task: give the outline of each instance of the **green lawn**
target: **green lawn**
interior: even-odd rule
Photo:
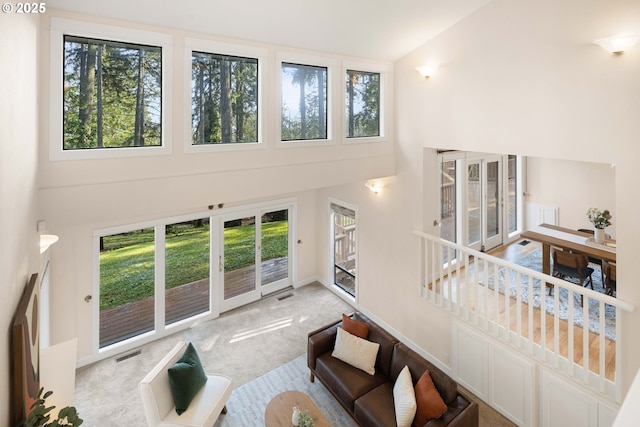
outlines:
[[[153,296],[155,271],[154,229],[150,228],[144,230],[105,237],[103,241],[104,248],[100,256],[100,303],[101,309],[111,308],[132,301]],[[207,224],[197,227],[190,223],[172,225],[166,237],[166,247],[165,280],[167,289],[184,284],[209,278],[209,228]],[[230,271],[252,265],[255,261],[255,225],[229,227],[224,230],[225,242],[225,271]],[[288,221],[262,223],[262,261],[288,256]]]

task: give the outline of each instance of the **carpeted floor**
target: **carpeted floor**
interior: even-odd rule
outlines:
[[[306,339],[308,332],[339,319],[342,313],[355,311],[352,307],[321,285],[316,283],[270,296],[260,301],[226,313],[216,319],[199,324],[190,329],[141,347],[140,355],[116,363],[115,357],[78,369],[76,376],[76,389],[75,404],[86,427],[146,426],[137,385],[147,372],[180,340],[193,341],[207,371],[223,373],[233,378],[234,391],[228,407],[230,414],[244,398],[247,388],[243,386],[298,358],[306,353]],[[510,426],[514,425],[488,406],[477,400],[480,406],[480,426]],[[216,427],[235,426],[234,416],[229,416],[226,425],[222,416]],[[247,424],[243,421],[242,427],[258,427],[264,424],[258,418],[254,423]],[[308,381],[308,371],[300,377],[305,386],[316,387]],[[264,407],[259,407],[258,412],[264,411]]]
[[[264,410],[273,397],[282,392],[289,390],[299,390],[310,396],[323,415],[333,426],[348,427],[356,427],[356,424],[341,406],[318,380],[312,383],[309,380],[309,372],[306,362],[306,355],[303,355],[250,382],[234,390],[227,404],[228,414],[221,415],[214,427],[231,427],[264,426]]]

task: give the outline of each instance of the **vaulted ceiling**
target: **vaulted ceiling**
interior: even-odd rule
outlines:
[[[46,7],[135,22],[266,43],[371,59],[396,60],[487,4],[490,0],[233,0],[179,0],[169,1],[147,0],[48,0]]]

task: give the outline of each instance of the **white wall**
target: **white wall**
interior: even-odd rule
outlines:
[[[533,157],[529,157],[526,162],[527,172],[527,184],[525,201],[551,206],[559,207],[559,225],[565,227],[573,229],[583,228],[592,229],[593,225],[587,219],[586,214],[587,208],[594,207],[602,210],[608,209],[613,217],[611,226],[606,228],[606,232],[615,238],[617,219],[615,193],[616,184],[615,179],[615,168],[611,164],[588,162],[581,162]]]
[[[36,230],[36,185],[38,140],[37,127],[38,120],[37,99],[37,50],[39,17],[35,15],[0,14],[0,72],[0,93],[2,97],[0,104],[0,237],[0,292],[3,296],[0,300],[0,328],[3,332],[3,350],[0,354],[0,425],[9,425],[9,348],[8,344],[11,319],[30,274],[39,272],[39,242]]]
[[[263,101],[266,105],[264,149],[192,154],[183,153],[184,137],[191,123],[185,123],[184,102],[189,103],[190,88],[184,84],[185,60],[184,37],[196,37],[239,44],[243,42],[163,28],[154,28],[51,10],[42,27],[41,79],[42,83],[40,164],[41,182],[39,196],[50,231],[61,237],[51,254],[52,318],[51,340],[53,344],[78,337],[79,360],[92,355],[91,339],[92,335],[91,305],[84,302],[84,296],[92,294],[92,232],[97,229],[190,213],[207,211],[207,205],[224,203],[226,208],[248,203],[290,197],[298,197],[299,238],[299,264],[295,276],[300,283],[316,278],[315,215],[315,189],[326,186],[343,184],[381,174],[394,174],[393,136],[382,142],[348,145],[341,142],[342,127],[335,126],[337,138],[323,147],[279,148],[275,140],[277,127],[276,64],[276,53],[289,50],[277,46],[259,45],[268,52],[267,76],[262,83],[267,89]],[[49,20],[51,16],[61,17],[158,32],[170,35],[173,42],[172,84],[173,94],[171,125],[172,154],[163,156],[91,160],[49,161]],[[335,102],[331,121],[340,125],[342,115],[341,102]],[[341,65],[343,58],[322,53],[304,52]]]
[[[596,38],[625,31],[640,32],[640,3],[634,0],[616,0],[605,2],[593,0],[545,0],[534,2],[494,0],[482,9],[396,63],[396,178],[377,199],[372,199],[361,183],[319,192],[318,215],[326,214],[323,205],[326,196],[334,196],[359,205],[364,213],[359,229],[360,243],[360,304],[447,365],[451,349],[451,318],[418,298],[417,240],[409,233],[416,227],[435,233],[431,225],[437,210],[436,162],[435,150],[422,151],[424,147],[525,155],[529,156],[616,164],[614,189],[620,287],[617,296],[634,304],[640,303],[640,288],[635,286],[634,259],[640,236],[637,213],[640,209],[640,199],[636,198],[640,172],[637,166],[640,100],[640,46],[620,56],[610,55],[591,42]],[[640,312],[622,315],[624,335],[629,338],[623,347],[622,379],[629,384],[640,363],[640,342],[633,339],[640,320]],[[435,59],[442,65],[431,79],[421,78],[413,68]],[[328,250],[320,237],[318,254]],[[575,196],[567,193],[568,201]]]

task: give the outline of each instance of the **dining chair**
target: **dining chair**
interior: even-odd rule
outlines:
[[[579,285],[585,288],[588,284],[593,290],[593,283],[591,275],[595,270],[588,266],[589,262],[587,255],[568,252],[556,249],[552,249],[552,258],[553,262],[552,275],[559,278],[574,283],[566,278],[577,279]]]
[[[605,280],[605,275],[603,269],[603,260],[601,259],[589,256],[588,258],[589,262],[600,266],[601,272],[601,278],[603,286],[604,286]],[[592,229],[578,229],[577,231],[594,235],[594,230]],[[611,237],[609,234],[605,233],[605,239],[610,239]]]
[[[616,267],[616,263],[612,262],[603,261],[603,270],[605,277],[604,286],[605,284],[605,292],[607,295],[614,296],[614,293],[616,293],[616,282],[617,278]]]

